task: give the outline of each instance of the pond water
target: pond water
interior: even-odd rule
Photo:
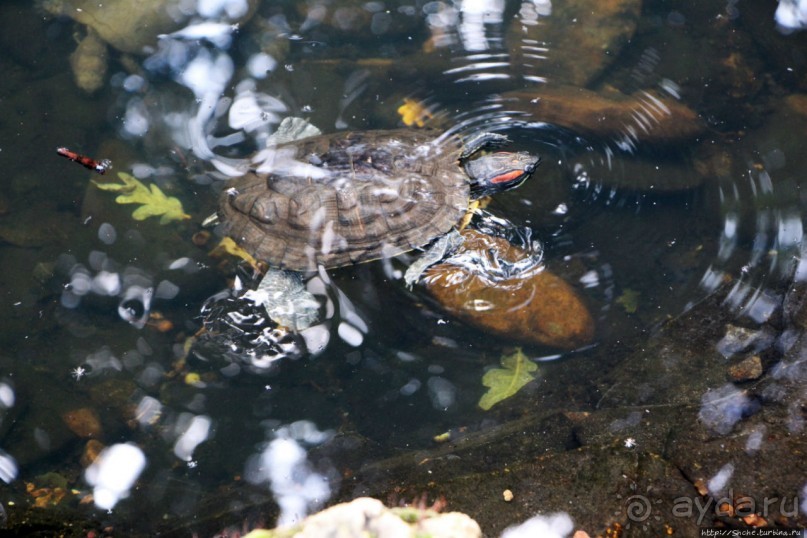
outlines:
[[[564,512],[578,531],[655,535],[669,528],[685,535],[696,527],[752,525],[741,511],[680,514],[681,499],[714,503],[743,494],[760,504],[771,495],[791,501],[794,509],[754,514],[770,526],[803,526],[805,489],[802,342],[805,267],[802,261],[807,115],[807,19],[796,3],[625,0],[525,1],[178,1],[95,3],[5,1],[0,8],[0,272],[0,462],[2,526],[22,532],[57,530],[61,535],[208,536],[291,523],[327,505],[370,494],[392,504],[439,499],[477,519],[490,537],[535,515]],[[541,165],[521,187],[495,196],[470,226],[484,233],[472,264],[506,248],[493,234],[540,258],[540,270],[478,284],[403,283],[403,274],[418,254],[308,273],[299,282],[313,295],[317,319],[301,335],[279,328],[241,290],[259,280],[248,263],[217,248],[222,229],[202,227],[235,176],[278,168],[271,138],[285,118],[303,118],[324,133],[397,129],[403,145],[419,130],[448,141],[493,131],[510,138],[506,150],[541,155]],[[57,146],[112,164],[101,175],[57,154]],[[626,498],[658,499],[655,518],[631,515]],[[516,498],[505,505],[501,489],[512,488]]]

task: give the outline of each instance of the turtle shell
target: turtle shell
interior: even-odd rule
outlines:
[[[271,153],[270,173],[251,172],[230,182],[220,199],[219,216],[225,233],[249,253],[273,267],[301,271],[312,270],[318,265],[331,268],[394,256],[424,245],[449,231],[467,213],[470,194],[469,180],[457,162],[460,149],[458,138],[437,144],[431,135],[417,131],[398,130],[343,133],[318,136],[277,146]]]

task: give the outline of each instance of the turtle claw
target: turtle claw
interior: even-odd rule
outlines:
[[[510,139],[505,135],[488,132],[482,132],[464,141],[464,147],[458,159],[461,163],[480,151],[486,149],[494,149],[502,147],[510,143]]]
[[[220,224],[220,218],[218,213],[213,213],[204,219],[201,225],[204,228],[209,228],[214,227]]]

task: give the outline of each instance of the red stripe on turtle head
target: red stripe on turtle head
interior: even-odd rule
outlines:
[[[521,177],[525,174],[525,171],[516,169],[496,176],[490,179],[490,183],[497,184],[506,183],[517,179]]]

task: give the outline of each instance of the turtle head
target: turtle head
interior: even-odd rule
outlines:
[[[498,152],[479,156],[461,163],[470,180],[472,198],[478,198],[511,189],[520,186],[526,179],[530,177],[541,162],[541,158],[525,152]]]

